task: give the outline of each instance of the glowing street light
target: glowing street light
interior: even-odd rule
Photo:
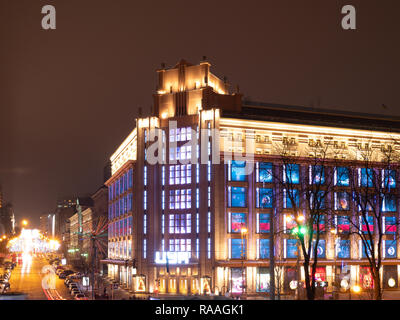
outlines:
[[[352,290],[353,292],[358,294],[359,293],[361,292],[361,287],[358,285],[354,285],[352,288]]]
[[[300,222],[304,222],[305,220],[305,219],[304,215],[300,215],[297,217],[297,221]]]
[[[22,224],[23,226],[27,226],[28,224],[28,222],[25,218],[23,221],[22,219]]]

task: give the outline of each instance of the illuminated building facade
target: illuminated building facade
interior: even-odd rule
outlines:
[[[378,148],[384,148],[400,137],[400,120],[356,114],[242,101],[242,95],[238,92],[231,94],[227,82],[218,78],[210,72],[210,63],[204,60],[195,66],[182,60],[174,68],[158,70],[158,85],[151,117],[135,119],[132,131],[111,157],[112,176],[106,183],[109,189],[109,225],[108,258],[102,261],[108,265],[108,274],[136,293],[183,294],[201,294],[213,292],[240,294],[244,286],[248,295],[266,294],[269,284],[269,259],[270,221],[272,214],[276,212],[274,224],[285,231],[290,229],[285,217],[291,214],[291,208],[275,177],[283,175],[283,166],[274,145],[290,145],[292,157],[299,157],[299,162],[293,166],[293,181],[299,184],[308,177],[311,163],[306,157],[300,157],[310,145],[330,140],[336,149],[344,168],[354,163],[354,156],[367,140]],[[366,264],[358,239],[347,233],[346,223],[341,223],[340,216],[345,212],[349,215],[356,214],[353,206],[343,193],[344,184],[328,200],[335,203],[335,212],[330,213],[331,221],[336,221],[335,228],[344,229],[343,238],[334,240],[335,235],[326,231],[320,241],[318,278],[323,282],[332,283],[334,269],[341,274],[347,274],[351,282],[362,281]],[[296,278],[297,242],[286,231],[275,236],[275,253],[283,252],[276,267],[283,269],[282,291],[290,290],[289,283]],[[391,240],[383,264],[398,286],[399,275],[398,258],[398,245],[393,234],[386,234],[385,239]],[[398,220],[398,203],[389,203],[387,225]],[[248,175],[246,169],[249,162],[253,169]],[[399,233],[394,223],[391,232]],[[278,194],[282,195],[273,202],[272,198]],[[393,188],[398,188],[396,177]],[[298,277],[304,280],[304,272]],[[332,170],[347,170],[333,167]]]

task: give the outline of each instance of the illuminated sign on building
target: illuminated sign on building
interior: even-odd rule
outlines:
[[[189,252],[161,252],[157,251],[156,254],[155,259],[155,263],[158,264],[166,264],[168,260],[169,265],[170,264],[188,264],[189,262],[190,257],[191,253]]]

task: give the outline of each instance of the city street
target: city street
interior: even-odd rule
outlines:
[[[12,272],[10,280],[10,285],[11,287],[9,292],[18,292],[27,294],[27,299],[32,300],[47,300],[72,299],[62,280],[55,276],[55,290],[44,290],[42,287],[42,280],[44,275],[41,272],[44,266],[48,265],[48,261],[46,259],[33,257],[31,261],[29,260],[16,266]]]

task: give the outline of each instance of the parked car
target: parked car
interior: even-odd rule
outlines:
[[[75,288],[71,290],[71,295],[75,296],[76,294],[81,293],[82,293],[79,289]]]
[[[78,287],[78,284],[76,282],[72,282],[68,284],[68,287],[70,290],[74,287]]]
[[[10,289],[10,285],[8,281],[2,280],[0,282],[0,293],[4,293],[8,291]]]
[[[75,300],[88,300],[88,299],[83,293],[79,293],[75,295]]]
[[[67,278],[70,279],[81,279],[82,277],[82,275],[78,273],[73,273],[75,274],[68,275]]]
[[[62,272],[59,274],[59,278],[61,279],[64,279],[69,275],[74,273],[74,271],[70,270],[66,270]]]

